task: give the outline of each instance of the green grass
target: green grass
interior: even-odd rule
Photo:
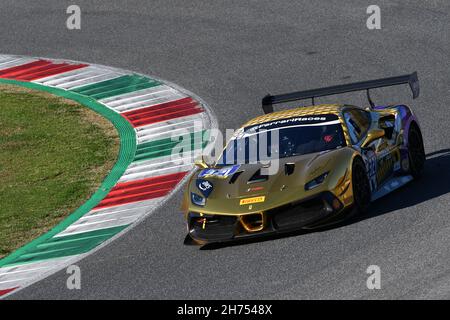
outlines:
[[[92,111],[74,102],[45,93],[9,86],[0,86],[0,257],[4,256],[49,230],[87,200],[96,189],[112,167],[117,157],[119,140],[115,129],[109,122]]]

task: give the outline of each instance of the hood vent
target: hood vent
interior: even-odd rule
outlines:
[[[237,179],[243,171],[237,171],[239,172],[235,172],[232,176],[229,181],[229,184],[234,184]]]
[[[290,175],[294,172],[295,168],[295,163],[286,163],[285,166],[285,174],[286,176]]]
[[[250,183],[263,182],[268,180],[268,175],[262,175],[261,173],[261,169],[258,169],[250,178],[247,183],[250,184]]]

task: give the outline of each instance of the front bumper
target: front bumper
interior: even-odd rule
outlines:
[[[344,206],[331,192],[324,192],[309,198],[305,199],[262,212],[249,214],[237,215],[215,214],[202,214],[198,212],[189,212],[187,219],[189,235],[195,240],[205,243],[214,242],[222,242],[263,235],[273,233],[287,232],[304,228],[310,228],[318,226],[341,212]]]

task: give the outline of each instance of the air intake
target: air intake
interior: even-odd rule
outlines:
[[[268,175],[262,175],[261,173],[261,169],[258,169],[250,178],[247,183],[250,183],[263,182],[268,180]]]

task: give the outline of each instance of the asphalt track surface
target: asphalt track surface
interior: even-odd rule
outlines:
[[[122,237],[79,262],[82,273],[82,290],[66,289],[67,274],[63,270],[11,296],[18,299],[182,298],[330,299],[367,298],[450,298],[450,217],[450,143],[449,139],[450,65],[450,3],[446,1],[377,1],[381,9],[382,30],[366,29],[366,9],[373,1],[229,1],[221,3],[193,1],[76,1],[82,11],[82,29],[71,32],[65,28],[67,1],[36,1],[2,0],[0,6],[0,53],[58,57],[125,68],[167,79],[197,94],[205,100],[215,112],[221,128],[235,128],[251,117],[261,114],[260,99],[268,92],[277,93],[402,74],[418,70],[421,87],[421,97],[413,102],[406,86],[375,91],[372,98],[379,103],[406,103],[412,106],[421,121],[428,159],[424,178],[374,203],[368,214],[328,230],[230,246],[204,248],[184,246],[185,226],[179,210],[180,193],[176,194],[166,205]],[[381,290],[367,290],[366,267],[377,264],[381,269]],[[365,95],[361,93],[323,98],[319,101],[365,104]]]

